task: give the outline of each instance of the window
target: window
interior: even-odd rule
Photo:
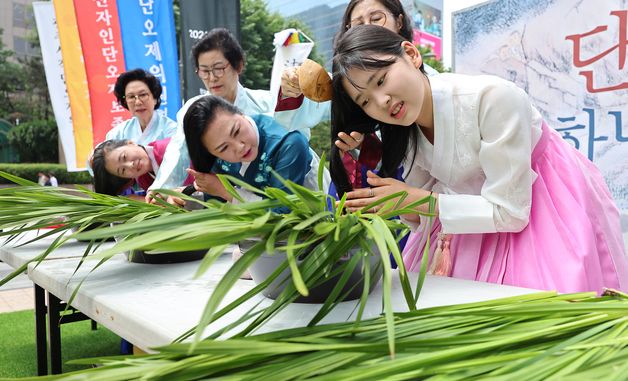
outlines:
[[[13,23],[14,27],[18,27],[25,28],[26,26],[26,8],[25,4],[15,3],[13,3]]]

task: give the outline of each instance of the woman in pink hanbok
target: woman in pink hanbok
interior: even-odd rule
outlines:
[[[427,236],[431,238],[431,273],[466,279],[563,292],[601,291],[606,287],[628,291],[628,263],[621,234],[618,210],[600,173],[594,165],[547,126],[525,92],[509,82],[494,76],[473,76],[446,74],[428,77],[419,70],[422,60],[417,48],[394,33],[380,27],[365,25],[350,29],[337,43],[333,64],[334,97],[332,103],[333,136],[354,131],[356,126],[363,130],[365,125],[378,126],[381,132],[383,156],[380,177],[368,172],[368,188],[352,190],[337,149],[332,154],[332,179],[341,192],[347,192],[347,209],[357,210],[383,197],[402,190],[408,192],[407,203],[432,195],[436,198],[436,217],[432,224],[417,214],[403,215],[403,219],[416,233],[404,249],[404,263],[409,270],[418,271]],[[406,183],[391,178],[402,164]],[[427,213],[427,205],[422,205],[419,210]]]

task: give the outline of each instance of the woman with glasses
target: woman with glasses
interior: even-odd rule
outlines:
[[[317,103],[303,99],[296,101],[290,99],[286,101],[279,100],[277,106],[273,109],[276,97],[267,90],[252,90],[240,85],[239,76],[243,71],[245,66],[245,53],[236,39],[226,28],[214,28],[192,48],[192,55],[198,75],[211,95],[219,96],[235,106],[246,115],[262,114],[271,116],[288,131],[298,130],[308,139],[310,135],[309,129],[322,121],[330,118],[329,107],[320,107]],[[200,95],[187,101],[177,114],[178,129],[166,151],[161,168],[150,189],[173,189],[181,186],[187,175],[186,169],[190,167],[190,161],[182,125],[183,118],[191,104],[205,95]]]
[[[138,68],[122,73],[118,78],[114,87],[114,93],[120,105],[130,111],[133,117],[119,124],[106,134],[106,140],[115,139],[123,139],[130,140],[138,144],[144,145],[154,141],[171,137],[176,131],[176,123],[158,110],[161,102],[162,87],[158,79],[150,73]]]

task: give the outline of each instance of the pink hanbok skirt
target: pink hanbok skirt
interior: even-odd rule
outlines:
[[[601,292],[605,287],[628,291],[628,259],[626,255],[621,231],[619,212],[601,173],[590,161],[562,139],[555,131],[543,124],[543,133],[532,154],[532,168],[538,176],[532,187],[532,200],[529,224],[520,232],[505,232],[478,234],[454,234],[450,243],[452,265],[449,276],[459,278],[545,290],[555,290],[562,293],[590,291]],[[411,271],[418,271],[428,232],[419,229],[410,236],[403,252],[405,267]],[[437,218],[432,225],[430,253],[433,255],[441,225]]]

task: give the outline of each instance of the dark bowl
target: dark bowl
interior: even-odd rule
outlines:
[[[171,252],[148,254],[142,250],[133,250],[131,253],[127,251],[125,254],[129,262],[148,264],[164,264],[179,263],[199,260],[203,258],[209,249],[204,249],[202,250],[196,250],[176,252]]]
[[[102,222],[104,223],[96,223],[88,224],[86,228],[82,230],[82,232],[86,232],[92,230],[102,227],[107,227],[111,224],[107,223]],[[73,233],[77,233],[79,228],[75,226],[71,228],[71,232]],[[105,239],[106,242],[112,242],[116,240],[112,237],[110,237]],[[77,241],[82,242],[91,242],[91,240],[77,239]]]
[[[173,252],[162,252],[150,254],[141,249],[123,252],[129,262],[147,264],[167,264],[188,262],[203,259],[209,249],[208,249]],[[115,241],[117,242],[123,238],[116,236]],[[111,223],[111,226],[119,225],[121,223]]]
[[[286,253],[277,251],[273,254],[263,253],[248,269],[254,282],[259,284],[266,280],[286,259]],[[338,274],[330,277],[318,285],[309,289],[309,296],[300,296],[294,301],[297,303],[324,303],[327,298],[337,283],[340,279],[342,274]],[[364,278],[362,272],[363,265],[361,263],[356,266],[342,290],[340,295],[348,294],[341,300],[346,301],[359,299],[363,293],[364,285]],[[273,282],[262,291],[263,295],[271,299],[276,299],[286,286],[288,282],[292,282],[290,268],[286,268]],[[378,255],[370,255],[370,267],[371,271],[369,293],[370,293],[378,282],[382,275],[382,268],[381,257]],[[350,259],[353,254],[357,252],[357,247],[349,251],[331,270],[332,274],[339,267]],[[243,255],[258,241],[252,240],[239,242],[240,249]],[[279,246],[284,245],[279,242]]]

